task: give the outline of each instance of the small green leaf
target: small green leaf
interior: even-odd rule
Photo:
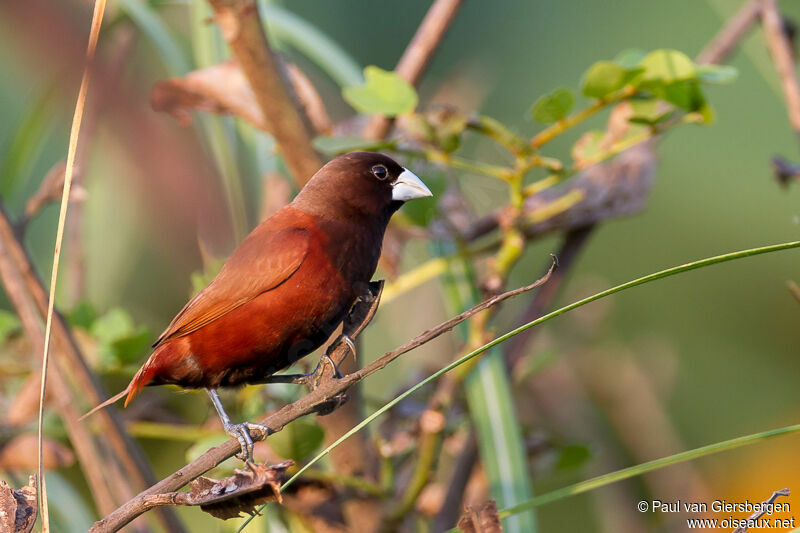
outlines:
[[[343,97],[354,109],[363,114],[379,114],[389,116],[394,116],[413,111],[418,104],[418,97],[414,88],[395,72],[387,71],[371,65],[364,69],[365,84],[361,86],[355,86],[345,87],[342,92]]]
[[[12,335],[19,331],[21,327],[18,317],[12,312],[5,310],[0,310],[0,344],[3,344]]]
[[[691,59],[681,52],[675,50],[665,49],[661,49],[650,52],[641,61],[640,66],[644,68],[643,81],[668,84],[678,81],[692,80],[696,78],[696,71],[695,66]]]
[[[646,52],[640,49],[627,49],[622,51],[615,57],[613,61],[626,69],[632,69],[638,66],[642,59],[646,56]]]
[[[676,106],[689,112],[699,111],[706,103],[698,82],[693,80],[687,81],[680,81],[664,85],[658,92],[661,97],[666,101]]]
[[[532,111],[533,118],[537,121],[543,123],[550,123],[558,121],[566,117],[572,108],[574,101],[574,97],[571,89],[564,87],[560,87],[548,94],[541,96],[534,104]]]
[[[583,80],[583,87],[582,91],[584,95],[593,98],[603,98],[620,89],[624,86],[627,80],[627,72],[625,68],[614,62],[608,61],[598,61],[591,66],[584,75]]]
[[[106,365],[115,366],[136,359],[147,347],[149,343],[149,331],[143,326],[136,327],[132,318],[128,312],[120,308],[114,308],[94,321],[90,329],[90,333],[98,341],[98,351],[101,359]]]
[[[70,325],[80,327],[86,330],[90,330],[92,324],[97,318],[97,313],[93,306],[88,301],[81,301],[69,311],[66,317]]]
[[[559,454],[556,466],[559,469],[573,469],[579,467],[592,457],[591,451],[587,446],[576,444],[570,444],[561,447],[559,450]]]
[[[738,71],[735,67],[724,65],[704,65],[696,67],[697,75],[700,80],[707,83],[722,84],[726,84],[731,83],[737,79],[738,75]]]
[[[298,463],[303,461],[315,453],[323,441],[324,431],[320,426],[309,420],[301,418],[294,421],[285,427],[282,431],[270,436],[268,443],[275,453],[284,458],[291,459]]]

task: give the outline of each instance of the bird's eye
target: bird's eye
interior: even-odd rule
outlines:
[[[381,181],[385,180],[388,176],[388,172],[387,168],[383,165],[374,165],[371,170],[374,176]]]

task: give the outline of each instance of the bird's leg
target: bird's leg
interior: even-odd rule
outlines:
[[[253,450],[254,442],[251,435],[251,431],[263,432],[264,438],[273,432],[267,426],[246,422],[235,424],[232,423],[222,404],[216,389],[206,389],[209,396],[222,422],[225,432],[238,440],[241,446],[241,452],[237,457],[246,462],[253,462]]]
[[[323,354],[318,364],[312,372],[303,374],[277,374],[265,377],[257,382],[259,384],[284,383],[288,383],[305,385],[313,390],[318,387],[325,374],[325,370],[328,365],[333,369],[333,376],[338,379],[343,376],[330,356],[327,354]],[[355,345],[352,339],[346,335],[342,335],[330,346],[335,346],[340,342],[344,342],[355,357],[356,351]]]

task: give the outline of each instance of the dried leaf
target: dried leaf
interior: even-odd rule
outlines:
[[[282,502],[280,488],[285,476],[285,471],[295,463],[290,460],[274,465],[248,463],[248,470],[236,470],[232,476],[219,480],[201,477],[189,484],[189,493],[178,493],[181,497],[175,502],[184,505],[200,506],[203,511],[223,520],[240,516],[242,512],[249,514],[255,513],[255,507],[267,501],[274,500]]]
[[[181,78],[174,78],[155,84],[151,92],[151,105],[154,110],[170,113],[183,126],[191,123],[191,112],[197,110],[220,114],[230,114],[238,116],[250,122],[262,130],[266,129],[263,116],[248,82],[235,60],[231,60],[220,64],[193,71]]]
[[[242,72],[236,60],[230,60],[225,62],[191,72],[181,78],[174,78],[154,84],[151,94],[151,105],[154,110],[169,113],[182,125],[188,125],[192,123],[191,111],[202,111],[226,115],[234,115],[246,120],[261,130],[268,131],[263,115],[248,81]],[[286,68],[289,80],[314,129],[319,133],[328,134],[332,131],[333,127],[322,100],[311,82],[295,65],[288,64]]]
[[[0,448],[0,470],[8,470],[29,471],[36,470],[38,465],[38,449],[37,436],[33,434],[23,434],[16,437]],[[52,439],[44,438],[43,443],[43,460],[45,469],[53,469],[65,467],[72,465],[75,459],[72,450]]]
[[[494,500],[490,500],[479,509],[472,507],[468,507],[465,512],[459,520],[458,527],[465,533],[502,533],[502,528],[499,517],[496,503]]]
[[[18,490],[13,490],[5,481],[0,480],[0,531],[12,533],[29,533],[33,528],[37,515],[37,495],[36,480],[35,476],[30,476],[28,485]]]

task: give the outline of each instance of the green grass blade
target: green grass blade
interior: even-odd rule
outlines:
[[[190,63],[169,29],[152,7],[146,2],[142,0],[119,0],[119,5],[123,10],[140,29],[153,43],[158,50],[170,75],[179,76],[186,74],[190,69]]]
[[[465,388],[469,411],[476,431],[481,461],[488,478],[490,493],[500,508],[512,506],[501,502],[522,502],[534,498],[521,429],[511,394],[511,386],[501,352],[493,349],[477,366],[466,379]],[[503,521],[503,531],[509,532],[532,533],[537,530],[535,514],[531,511],[507,516]]]
[[[798,432],[800,428],[798,424],[735,438],[701,447],[654,460],[606,474],[565,487],[533,498],[529,501],[500,511],[500,517],[508,517],[527,510],[568,497],[587,492],[613,483],[676,464],[749,445],[771,438]]]
[[[262,1],[258,3],[263,22],[268,25],[271,33],[280,40],[290,45],[311,60],[330,76],[341,87],[363,84],[362,67],[332,39],[310,23],[293,13],[278,5]]]
[[[501,353],[494,348],[470,373],[464,383],[468,407],[477,438],[481,462],[488,477],[490,493],[501,509],[515,505],[499,502],[523,502],[532,499],[533,491],[523,442],[523,438],[511,392],[511,386]],[[464,276],[459,277],[462,283],[458,283],[451,267],[443,279],[448,311],[452,315],[478,303],[480,298],[472,265],[466,260],[458,261],[464,270]],[[537,529],[535,513],[529,512],[511,517],[503,521],[503,530],[508,532],[534,533]],[[467,328],[464,322],[459,330],[462,338],[466,338]],[[468,294],[466,303],[461,296],[462,292]]]
[[[514,329],[456,360],[426,378],[399,395],[374,412],[314,457],[283,485],[282,490],[296,480],[300,475],[327,455],[336,447],[351,436],[365,427],[404,399],[431,382],[489,349],[533,327],[584,305],[634,287],[685,272],[747,257],[776,252],[800,247],[800,240],[779,244],[749,249],[711,257],[662,270],[613,287],[562,307],[526,324]]]

